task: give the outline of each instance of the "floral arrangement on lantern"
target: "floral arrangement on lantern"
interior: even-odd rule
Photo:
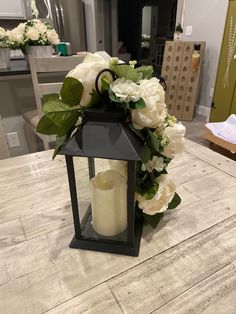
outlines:
[[[24,23],[21,23],[16,27],[10,31],[9,36],[10,41],[14,44],[15,48],[20,48],[25,53],[27,53],[27,48],[33,46],[38,46],[57,45],[60,41],[59,37],[57,33],[53,27],[49,24],[38,19],[34,19],[28,21]]]
[[[37,127],[37,132],[48,135],[57,134],[56,146],[53,159],[74,131],[81,126],[86,118],[86,108],[105,106],[109,109],[116,108],[123,108],[126,113],[124,121],[143,143],[142,161],[138,162],[136,176],[136,196],[137,206],[147,222],[156,227],[167,209],[172,209],[177,207],[182,200],[176,192],[176,187],[168,175],[168,166],[175,155],[184,152],[184,142],[185,128],[181,123],[177,123],[176,118],[168,114],[165,102],[165,92],[158,79],[152,76],[153,70],[151,66],[144,66],[135,68],[136,61],[130,61],[128,65],[120,62],[117,58],[111,58],[102,52],[86,55],[83,62],[69,72],[64,81],[60,94],[44,95],[43,114]]]

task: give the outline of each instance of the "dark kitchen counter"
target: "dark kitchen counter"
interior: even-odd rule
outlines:
[[[15,75],[30,74],[30,70],[29,66],[24,59],[19,59],[17,60],[11,60],[10,63],[10,67],[5,69],[0,69],[0,76],[11,76]]]

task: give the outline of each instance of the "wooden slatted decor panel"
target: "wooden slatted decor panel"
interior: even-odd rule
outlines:
[[[199,81],[205,46],[205,42],[200,42],[201,46],[200,55],[200,63],[197,71],[193,73],[191,66],[192,55],[194,50],[194,44],[197,42],[187,41],[167,41],[164,54],[164,58],[161,76],[166,80],[167,87],[166,94],[166,103],[170,114],[174,114],[178,119],[183,120],[192,121],[199,87]]]
[[[170,85],[171,73],[172,73],[173,59],[174,42],[172,41],[168,41],[167,43],[166,41],[165,47],[163,63],[162,70],[162,76],[165,80],[168,87]],[[168,105],[168,109],[170,113],[172,110],[172,104],[169,93],[166,93],[166,102]]]

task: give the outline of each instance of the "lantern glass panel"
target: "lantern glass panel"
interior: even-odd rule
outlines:
[[[127,161],[110,160],[98,158],[74,158],[80,160],[74,163],[75,169],[76,186],[79,210],[80,224],[82,237],[89,239],[100,240],[112,240],[126,242],[127,240]]]

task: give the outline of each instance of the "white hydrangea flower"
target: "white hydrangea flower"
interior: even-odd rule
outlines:
[[[169,179],[167,175],[161,175],[161,176],[157,178],[157,182],[159,185],[159,187],[155,195],[151,200],[147,200],[142,196],[139,194],[136,195],[136,199],[138,202],[138,207],[142,209],[145,214],[152,215],[163,212],[168,208],[168,205],[172,200],[175,194],[176,188],[175,184]]]
[[[167,110],[166,105],[164,101],[165,96],[163,87],[162,87],[157,78],[152,78],[149,80],[145,79],[140,81],[140,97],[143,98],[146,104],[146,107],[142,109],[136,109],[132,110],[132,123],[136,129],[141,129],[145,127],[152,128],[162,128],[167,115]]]
[[[164,137],[166,137],[168,142],[167,146],[165,146],[163,154],[164,155],[168,157],[172,158],[174,155],[183,153],[185,149],[185,142],[184,138],[186,130],[185,126],[183,126],[183,124],[179,122],[179,123],[174,124],[172,127],[170,126],[167,127],[164,132]]]
[[[147,171],[151,173],[154,169],[155,170],[158,172],[162,172],[165,166],[164,159],[163,157],[153,156],[152,160],[148,161],[146,164],[142,164],[142,169],[143,171]]]
[[[126,80],[125,78],[117,78],[110,86],[110,88],[112,91],[116,96],[118,98],[123,102],[129,103],[130,101],[137,102],[140,98],[140,91],[139,93],[140,88],[139,85],[135,84],[134,82],[130,80]]]
[[[90,53],[85,57],[84,61],[77,66],[67,74],[67,77],[73,77],[79,80],[82,84],[84,88],[82,96],[80,103],[80,105],[84,107],[88,106],[91,100],[91,93],[94,88],[95,90],[95,79],[99,72],[109,67],[109,61],[99,53]]]
[[[60,40],[58,35],[56,31],[53,28],[52,30],[48,30],[47,33],[47,38],[50,43],[54,45],[55,45],[59,44]]]

